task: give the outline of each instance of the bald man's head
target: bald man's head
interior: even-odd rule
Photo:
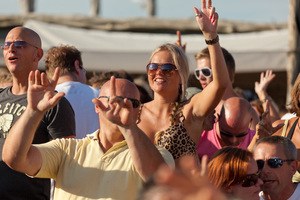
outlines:
[[[115,94],[116,96],[120,96],[128,98],[132,98],[135,99],[140,100],[140,96],[138,88],[135,85],[135,84],[125,79],[118,78],[120,79],[115,79]],[[100,94],[100,96],[109,96],[110,94],[110,87],[111,81],[112,80],[108,81],[101,87]]]
[[[234,128],[241,127],[245,127],[247,128],[251,119],[250,111],[251,107],[251,105],[246,99],[239,97],[231,97],[225,101],[221,110],[221,118],[225,119],[228,126]]]
[[[222,140],[226,146],[236,146],[242,141],[244,137],[249,131],[250,124],[252,120],[251,113],[250,115],[251,105],[246,99],[238,97],[232,97],[224,101],[219,118],[219,136]],[[239,136],[237,137],[232,137],[234,136]]]
[[[25,41],[38,48],[42,48],[42,44],[40,36],[34,31],[31,29],[24,27],[16,27],[12,29],[11,29],[7,35],[5,41],[7,41],[11,42],[21,40]]]

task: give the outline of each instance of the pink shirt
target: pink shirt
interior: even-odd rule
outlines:
[[[207,155],[209,160],[216,151],[222,148],[222,147],[219,141],[216,131],[216,126],[217,122],[215,122],[212,130],[208,131],[204,131],[201,136],[197,147],[197,152],[200,159],[203,155]],[[251,129],[249,129],[249,132],[237,147],[239,147],[243,149],[247,149],[248,146],[251,142],[255,134],[255,130]]]

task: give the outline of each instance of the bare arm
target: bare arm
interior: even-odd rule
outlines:
[[[31,145],[34,137],[35,132],[45,112],[53,107],[64,94],[62,93],[58,93],[54,94],[54,90],[58,79],[59,71],[57,68],[54,75],[53,80],[48,81],[44,73],[40,74],[38,70],[29,74],[29,85],[27,97],[28,103],[27,108],[19,119],[11,129],[6,140],[4,144],[2,155],[3,160],[7,165],[13,169],[30,175],[34,175],[38,172],[41,167],[42,161],[41,155],[37,148],[36,148]]]
[[[256,132],[250,144],[249,144],[247,149],[250,151],[252,151],[254,146],[259,139],[272,135],[281,128],[282,128],[283,124],[279,124],[276,126],[272,126],[272,122],[269,110],[270,106],[270,103],[267,99],[266,106],[266,111],[262,114],[262,118],[260,122],[256,125]]]
[[[205,117],[215,109],[222,97],[224,93],[229,82],[229,77],[225,62],[219,41],[215,43],[208,45],[210,55],[210,59],[213,76],[213,80],[202,92],[197,94],[192,98],[190,103],[193,108],[193,115],[199,118]],[[206,0],[202,0],[202,7],[201,12],[196,8],[194,8],[195,13],[197,22],[206,40],[213,40],[218,36],[217,31],[218,15],[215,11],[215,9],[211,4],[211,0],[208,0],[207,7],[206,6]]]
[[[280,116],[278,107],[268,94],[267,91],[268,86],[273,79],[275,78],[275,74],[272,73],[272,70],[267,70],[264,75],[264,72],[261,73],[260,78],[260,82],[255,82],[255,91],[259,98],[259,99],[262,103],[264,111],[266,111],[266,100],[268,99],[270,102],[270,115],[272,122],[273,122],[280,119]]]

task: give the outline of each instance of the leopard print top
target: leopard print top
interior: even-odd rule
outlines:
[[[197,151],[197,147],[193,140],[192,140],[188,134],[186,128],[185,130],[184,123],[185,118],[182,114],[182,119],[178,124],[170,126],[167,130],[164,131],[158,139],[157,144],[162,147],[169,151],[172,155],[174,159],[177,159],[182,156],[187,155],[196,155]]]

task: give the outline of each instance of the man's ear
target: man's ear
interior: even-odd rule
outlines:
[[[38,62],[42,59],[44,53],[42,49],[40,47],[38,50],[37,48],[36,58],[35,56],[35,61]]]
[[[74,66],[75,72],[78,76],[80,73],[80,69],[81,71],[80,66],[80,64],[78,60],[75,60],[74,62]]]
[[[295,160],[290,163],[291,169],[292,171],[291,172],[292,176],[295,174],[298,169],[298,162],[299,161]]]

